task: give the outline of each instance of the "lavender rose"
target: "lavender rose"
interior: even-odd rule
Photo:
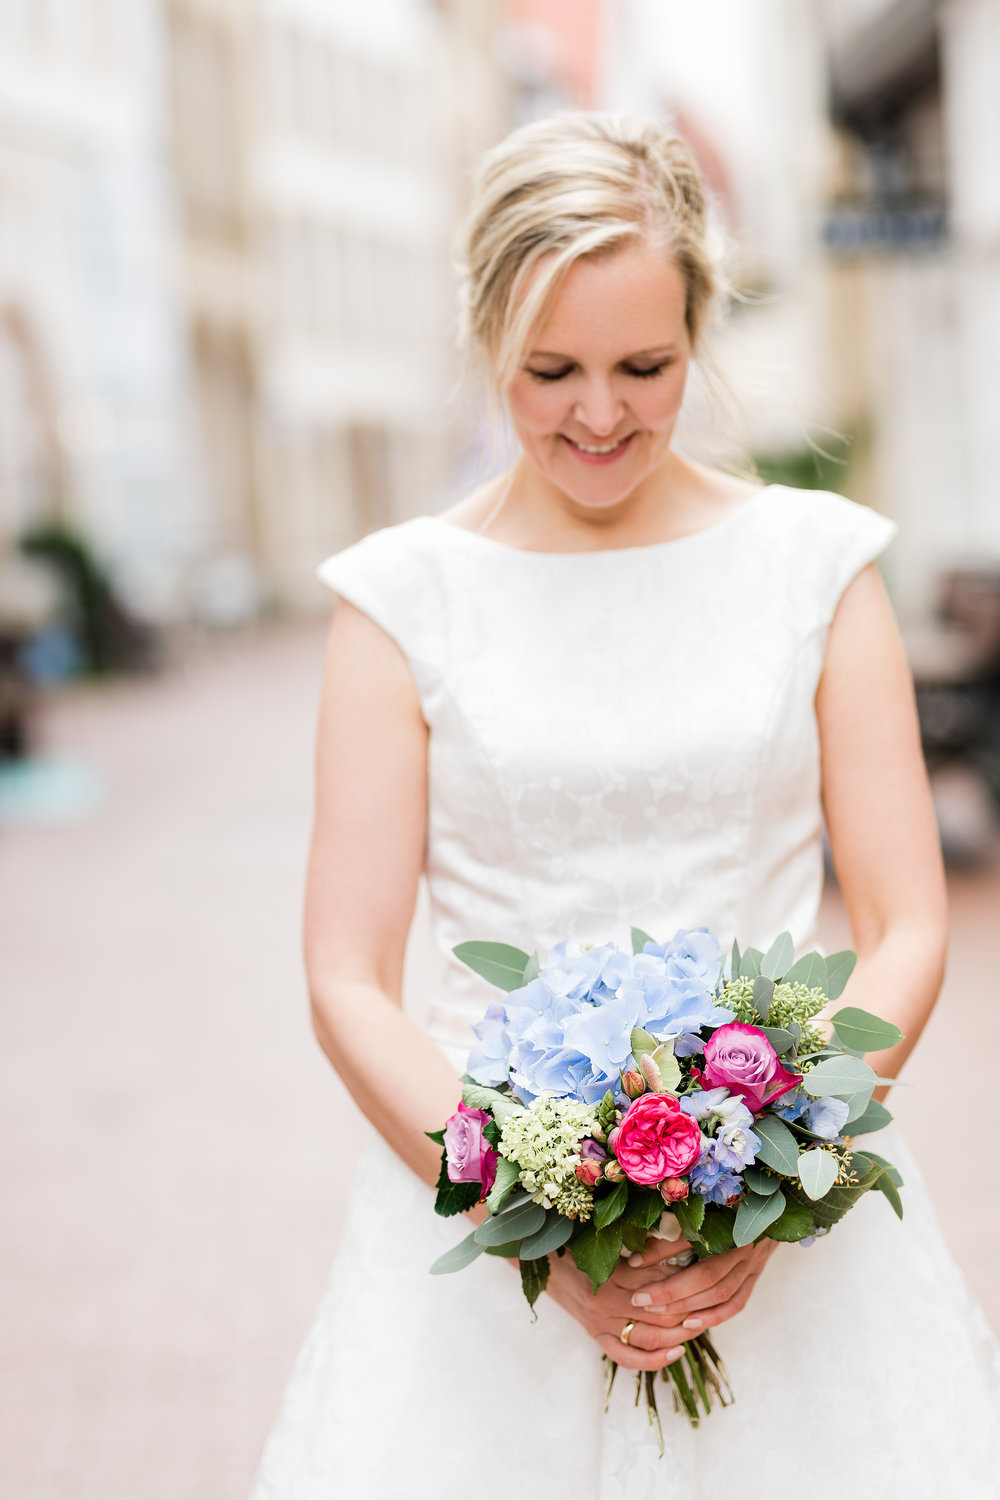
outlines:
[[[448,1177],[454,1183],[468,1182],[481,1183],[482,1197],[486,1196],[495,1181],[497,1166],[497,1152],[484,1140],[483,1129],[492,1117],[484,1110],[467,1106],[463,1101],[445,1125],[444,1138]]]
[[[704,1081],[712,1088],[724,1086],[733,1094],[740,1095],[751,1110],[757,1112],[799,1083],[801,1079],[783,1068],[771,1043],[759,1028],[734,1021],[718,1028],[705,1045]]]

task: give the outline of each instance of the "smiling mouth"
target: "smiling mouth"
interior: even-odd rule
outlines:
[[[578,453],[589,458],[609,458],[624,450],[635,434],[631,433],[621,439],[607,444],[597,445],[588,445],[572,439],[563,434],[564,439],[571,448]]]

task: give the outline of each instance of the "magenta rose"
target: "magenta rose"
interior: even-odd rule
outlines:
[[[679,1177],[689,1169],[699,1157],[702,1143],[700,1128],[695,1120],[681,1111],[677,1099],[668,1093],[648,1093],[631,1103],[615,1135],[614,1148],[620,1166],[631,1181],[644,1186],[655,1186],[668,1177]]]
[[[758,1112],[800,1082],[800,1078],[783,1068],[771,1043],[759,1028],[737,1022],[718,1027],[704,1048],[705,1064],[703,1080],[710,1087],[725,1086],[732,1094],[742,1096],[750,1111]]]
[[[461,1102],[457,1111],[446,1123],[444,1133],[448,1177],[453,1183],[468,1182],[481,1183],[483,1198],[487,1194],[495,1181],[497,1166],[497,1152],[484,1140],[483,1129],[492,1117],[485,1111],[471,1107]]]

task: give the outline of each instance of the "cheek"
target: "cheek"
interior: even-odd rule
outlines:
[[[564,422],[568,413],[569,405],[564,392],[556,382],[549,385],[539,384],[523,379],[517,379],[511,387],[508,396],[508,405],[515,427],[533,435],[543,435],[557,430]]]
[[[659,379],[640,386],[630,401],[631,409],[644,426],[653,431],[673,427],[682,405],[686,381],[686,367],[681,370],[672,370]]]

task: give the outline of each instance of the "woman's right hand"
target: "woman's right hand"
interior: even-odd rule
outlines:
[[[684,1342],[696,1336],[696,1331],[674,1325],[670,1319],[651,1311],[640,1311],[632,1305],[630,1291],[608,1280],[594,1293],[590,1278],[578,1269],[569,1254],[561,1256],[551,1255],[547,1292],[562,1308],[575,1318],[606,1354],[625,1369],[653,1371],[662,1369],[682,1356]],[[627,1345],[621,1342],[620,1333],[629,1322],[634,1322]]]

